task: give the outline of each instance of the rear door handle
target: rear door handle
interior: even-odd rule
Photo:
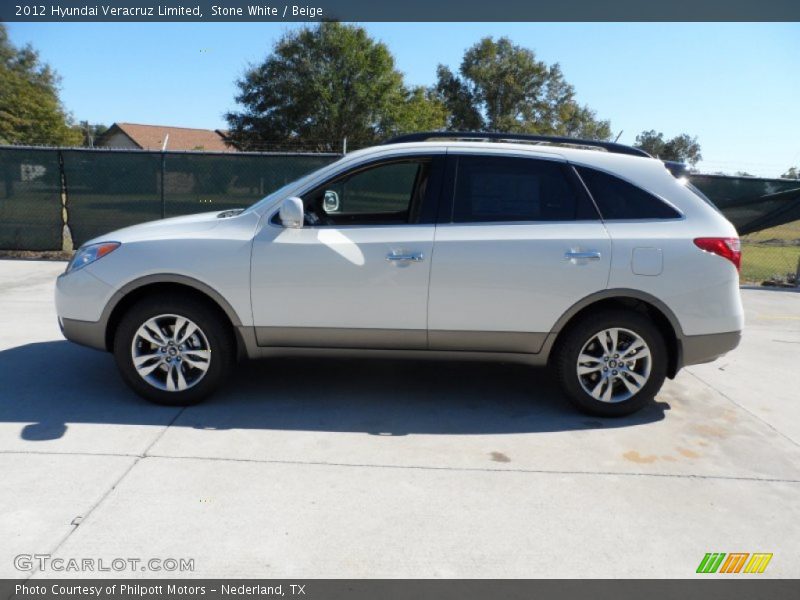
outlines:
[[[390,262],[400,262],[404,261],[411,262],[420,262],[424,260],[424,256],[423,253],[418,253],[396,254],[391,253],[386,256],[386,260]]]
[[[601,260],[601,253],[598,251],[570,251],[565,253],[565,259],[572,260]]]

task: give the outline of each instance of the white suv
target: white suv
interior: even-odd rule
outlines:
[[[124,380],[140,395],[162,404],[183,405],[197,402],[216,389],[240,357],[258,358],[279,355],[346,355],[510,361],[552,366],[567,397],[584,411],[601,416],[627,415],[645,405],[682,366],[713,360],[737,346],[744,323],[738,284],[739,241],[734,228],[696,189],[640,150],[616,144],[519,135],[431,133],[416,134],[351,154],[280,189],[245,210],[217,212],[167,219],[120,230],[82,245],[57,283],[56,302],[62,332],[71,341],[113,352]]]

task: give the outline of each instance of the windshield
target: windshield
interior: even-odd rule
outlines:
[[[303,176],[296,180],[290,182],[249,206],[243,213],[249,213],[258,210],[260,207],[269,205],[281,198],[286,196],[291,190],[302,188],[306,183],[320,175],[338,166],[344,157],[336,161],[319,169],[313,171]]]

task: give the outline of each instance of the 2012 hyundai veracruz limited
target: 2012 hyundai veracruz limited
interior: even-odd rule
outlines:
[[[738,285],[739,241],[734,227],[690,184],[673,176],[664,163],[625,145],[533,136],[436,133],[407,136],[392,143],[355,152],[280,189],[245,210],[216,212],[168,219],[125,228],[82,245],[57,283],[56,304],[62,331],[69,340],[113,353],[124,380],[139,394],[158,403],[180,405],[198,402],[219,386],[239,356],[254,358],[278,355],[337,354],[517,361],[534,365],[551,364],[566,396],[583,411],[602,416],[626,415],[645,405],[683,366],[712,360],[737,347],[744,322]]]

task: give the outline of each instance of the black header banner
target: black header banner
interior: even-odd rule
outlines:
[[[288,0],[179,0],[1,0],[0,5],[0,21],[17,22],[302,22],[326,20],[353,22],[524,22],[570,21],[594,22],[697,21],[800,21],[800,0],[448,0]]]

